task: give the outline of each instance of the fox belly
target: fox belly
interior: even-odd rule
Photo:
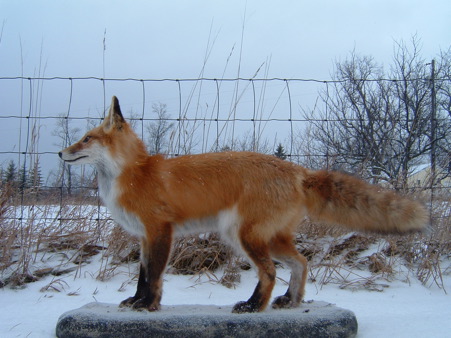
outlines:
[[[229,245],[239,254],[245,254],[241,247],[239,237],[239,231],[242,221],[236,206],[232,207],[232,208],[219,211],[217,214],[197,219],[190,219],[182,223],[178,224],[174,227],[174,232],[176,236],[206,232],[217,232],[224,241]]]

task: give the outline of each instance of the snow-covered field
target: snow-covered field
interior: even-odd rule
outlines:
[[[49,275],[36,282],[26,284],[21,289],[12,289],[8,286],[0,289],[0,337],[54,337],[56,324],[59,316],[63,313],[94,301],[117,304],[122,300],[134,294],[136,286],[135,272],[137,271],[137,263],[120,265],[109,273],[109,258],[101,253],[89,258],[90,263],[79,265],[76,270],[56,277]],[[451,296],[429,279],[428,287],[423,286],[409,270],[401,272],[401,277],[392,282],[377,281],[377,288],[383,292],[368,291],[361,287],[357,292],[341,288],[336,284],[328,284],[321,287],[319,283],[307,283],[306,300],[325,301],[350,310],[356,314],[359,326],[358,337],[451,337]],[[229,289],[211,280],[222,278],[222,271],[207,275],[186,276],[166,274],[162,302],[163,306],[181,304],[230,305],[250,297],[257,282],[255,270],[241,271],[241,281],[235,289]],[[107,217],[106,210],[101,207],[85,205],[68,205],[63,207],[42,205],[30,207],[11,208],[6,215],[12,219],[20,217],[44,238],[64,236],[82,231],[95,236],[98,233],[96,219]],[[68,267],[74,268],[74,250],[46,252],[41,250],[34,254],[35,268],[59,267],[62,271]],[[277,296],[284,293],[287,287],[285,281],[289,281],[289,271],[279,267],[277,284],[272,296]],[[443,285],[446,291],[451,292],[451,274],[443,275]],[[369,250],[359,253],[366,257],[379,250],[374,251],[374,247],[370,246]],[[99,275],[105,277],[113,276],[107,281],[100,281],[95,278]],[[356,271],[354,277],[365,276],[365,271]],[[62,223],[61,219],[73,220]],[[328,245],[327,241],[319,245]]]
[[[59,316],[64,312],[94,301],[110,303],[118,303],[135,292],[136,282],[131,280],[131,275],[135,270],[135,266],[124,266],[122,272],[117,272],[113,278],[106,282],[102,282],[95,279],[102,261],[99,255],[92,258],[92,263],[76,272],[57,277],[48,276],[36,282],[27,284],[24,289],[11,289],[7,287],[0,289],[0,337],[54,337],[56,324]],[[416,278],[412,277],[410,283],[397,281],[390,284],[383,292],[357,291],[341,290],[337,285],[328,285],[321,287],[308,282],[306,299],[322,300],[353,311],[356,315],[359,326],[358,337],[451,337],[451,297],[434,285],[429,288],[423,287]],[[165,275],[164,293],[162,301],[162,305],[185,304],[205,304],[228,305],[248,298],[256,284],[255,270],[242,271],[241,282],[235,289],[229,289],[217,283],[212,283],[209,277]],[[273,296],[285,293],[286,286],[282,280],[278,280]],[[279,267],[277,276],[285,280],[289,280],[289,271]],[[451,291],[451,276],[445,276],[445,289]]]

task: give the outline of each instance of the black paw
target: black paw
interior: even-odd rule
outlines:
[[[123,308],[124,307],[131,307],[139,298],[135,297],[130,297],[122,301],[119,305],[119,307]]]
[[[272,308],[277,309],[297,308],[300,304],[300,302],[293,301],[293,299],[289,296],[285,295],[281,295],[283,296],[276,297],[273,302],[272,304]]]
[[[283,296],[276,297],[273,302],[272,304],[272,308],[277,309],[285,308],[289,308],[293,307],[293,305],[291,297],[285,295],[281,295]]]
[[[142,311],[146,310],[151,312],[160,310],[161,307],[159,303],[155,301],[152,301],[152,299],[146,297],[140,299],[133,303],[132,308],[133,310]]]
[[[245,301],[241,301],[243,302],[238,302],[233,308],[232,313],[249,313],[258,312],[259,310],[259,309],[255,304]]]

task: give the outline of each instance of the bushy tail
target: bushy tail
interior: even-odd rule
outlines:
[[[303,188],[305,193],[308,212],[313,219],[341,225],[357,230],[384,233],[399,233],[420,231],[424,229],[428,221],[426,209],[418,203],[398,195],[392,191],[384,190],[376,186],[371,185],[354,177],[337,172],[319,171],[309,171],[303,182]]]

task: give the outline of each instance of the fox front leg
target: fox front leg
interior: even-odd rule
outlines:
[[[131,307],[140,299],[145,298],[146,294],[146,290],[148,290],[149,286],[146,280],[145,273],[146,275],[144,266],[140,263],[140,269],[137,287],[137,290],[135,295],[124,300],[120,303],[119,307]]]
[[[126,299],[120,303],[120,307],[130,307],[135,310],[141,310],[156,311],[161,309],[160,303],[162,295],[162,275],[166,266],[169,257],[172,239],[170,231],[160,232],[160,235],[153,237],[152,241],[144,240],[141,241],[141,259],[140,270],[136,292],[134,296]]]

